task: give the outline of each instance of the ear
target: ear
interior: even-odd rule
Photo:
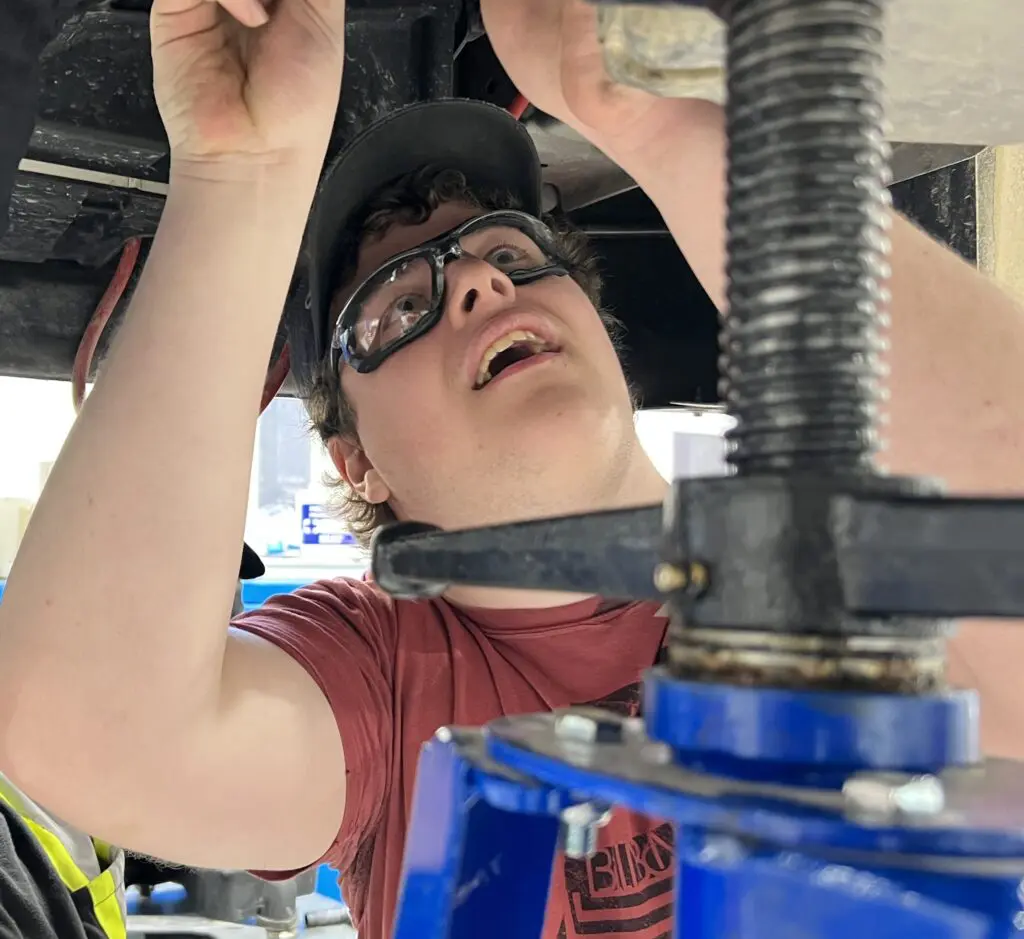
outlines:
[[[346,483],[360,496],[366,501],[373,504],[381,504],[387,502],[391,495],[388,486],[361,448],[355,442],[339,437],[334,437],[327,444],[328,451],[337,470]]]

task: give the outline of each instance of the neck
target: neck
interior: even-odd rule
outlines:
[[[627,470],[614,488],[598,501],[582,511],[594,512],[623,508],[641,507],[663,502],[668,492],[669,485],[658,472],[637,440]],[[587,599],[589,595],[549,591],[514,590],[502,588],[461,586],[452,588],[445,594],[446,598],[459,605],[495,609],[535,609],[561,606]],[[553,516],[559,514],[556,510],[551,512]]]

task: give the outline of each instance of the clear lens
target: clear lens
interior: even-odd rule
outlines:
[[[361,311],[354,330],[354,343],[360,354],[367,355],[399,339],[415,326],[431,309],[432,278],[430,265],[424,257],[408,260],[397,267],[386,269],[365,285],[356,301]]]
[[[465,235],[460,242],[465,253],[485,261],[506,273],[536,269],[551,263],[552,259],[530,236],[520,229],[506,225],[494,225],[475,230]]]
[[[354,352],[366,356],[386,348],[413,330],[441,299],[432,297],[433,283],[431,263],[427,256],[432,250],[426,247],[423,255],[406,259],[381,270],[361,287],[353,302],[359,311],[350,340]],[[506,274],[535,270],[554,263],[552,256],[528,233],[504,220],[469,230],[459,241],[463,254],[485,261]]]

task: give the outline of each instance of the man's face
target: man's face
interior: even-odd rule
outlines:
[[[394,353],[372,372],[361,373],[341,364],[342,389],[356,411],[359,446],[337,443],[331,450],[340,471],[372,502],[388,501],[398,516],[455,528],[590,509],[601,502],[606,490],[622,485],[636,443],[630,397],[614,348],[592,303],[571,277],[553,276],[515,287],[504,273],[482,260],[466,257],[447,264],[444,316],[432,330]],[[443,205],[421,226],[397,226],[361,247],[352,289],[393,256],[437,237],[481,212],[460,204]],[[516,334],[543,337],[547,351],[519,361],[479,387],[480,367]]]

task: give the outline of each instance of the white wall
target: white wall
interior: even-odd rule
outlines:
[[[41,489],[41,468],[55,460],[75,419],[70,383],[0,377],[0,498],[37,499]]]
[[[636,419],[637,435],[655,466],[664,478],[670,480],[675,477],[718,474],[723,471],[724,451],[723,436],[735,423],[733,418],[717,410],[703,409],[666,408],[639,412]]]

